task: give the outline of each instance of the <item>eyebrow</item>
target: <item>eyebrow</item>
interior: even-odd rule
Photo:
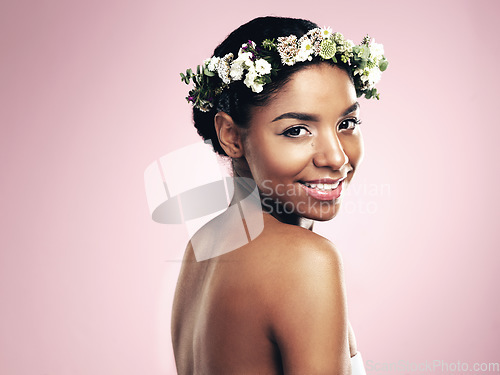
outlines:
[[[275,122],[284,119],[294,119],[302,121],[309,121],[318,122],[319,120],[317,116],[311,114],[296,112],[287,112],[277,117],[273,120],[270,122]],[[358,102],[355,102],[355,103],[348,107],[341,115],[341,117],[345,116],[351,113],[356,111],[360,106]]]
[[[294,112],[287,112],[275,118],[272,122],[278,121],[284,119],[294,119],[304,121],[316,121],[317,123],[318,119],[317,116],[315,116],[310,114]]]
[[[341,116],[345,116],[353,112],[354,112],[360,108],[359,102],[356,102],[353,104],[344,111]]]

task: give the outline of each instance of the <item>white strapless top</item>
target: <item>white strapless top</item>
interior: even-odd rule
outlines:
[[[351,358],[351,363],[352,375],[366,375],[366,371],[365,370],[363,360],[361,356],[361,353],[359,351],[352,357]]]

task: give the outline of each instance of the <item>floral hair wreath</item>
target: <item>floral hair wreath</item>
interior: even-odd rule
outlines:
[[[196,108],[206,113],[213,108],[215,99],[233,82],[243,80],[244,84],[254,92],[258,93],[262,91],[265,84],[272,82],[272,76],[276,76],[282,65],[291,66],[298,62],[310,61],[317,56],[324,61],[331,60],[336,64],[339,60],[350,67],[353,75],[356,92],[358,98],[364,94],[367,99],[373,98],[380,99],[375,84],[381,79],[381,73],[387,69],[388,62],[384,56],[383,45],[376,43],[367,35],[358,46],[338,32],[332,33],[331,28],[313,28],[299,39],[294,35],[277,38],[277,41],[268,39],[264,40],[261,46],[257,46],[253,41],[249,41],[241,46],[236,59],[232,53],[219,57],[214,56],[204,61],[203,65],[198,66],[195,74],[190,68],[185,74],[181,73],[181,80],[187,84],[192,80],[194,88],[190,90],[187,99]]]

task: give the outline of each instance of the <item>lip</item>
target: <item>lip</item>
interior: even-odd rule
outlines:
[[[340,181],[338,185],[335,189],[328,190],[324,190],[316,188],[312,188],[307,186],[300,182],[300,186],[305,190],[307,194],[313,198],[324,201],[331,201],[339,198],[341,194],[343,185],[344,178],[339,179],[335,180],[327,178],[329,179],[322,179],[310,181],[305,181],[306,183],[311,184],[334,184]]]
[[[334,184],[338,181],[344,180],[346,177],[345,175],[344,177],[336,179],[328,178],[323,178],[314,180],[300,181],[310,184]]]

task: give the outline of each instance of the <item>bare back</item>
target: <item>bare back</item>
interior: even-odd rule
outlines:
[[[172,322],[172,336],[177,368],[179,375],[198,374],[283,374],[282,355],[273,330],[273,321],[277,318],[272,313],[281,302],[274,286],[283,282],[283,269],[293,267],[285,253],[304,237],[319,236],[302,228],[280,223],[273,218],[266,218],[264,230],[258,238],[244,246],[223,255],[206,260],[197,262],[190,242],[187,247],[178,281],[173,307]],[[209,224],[196,235],[201,236],[206,246],[214,246],[211,233],[216,229]],[[351,356],[354,349],[351,339]]]

